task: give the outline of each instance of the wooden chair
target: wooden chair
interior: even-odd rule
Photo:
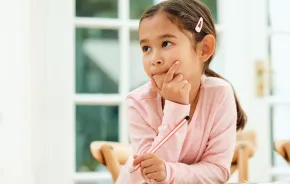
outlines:
[[[286,162],[288,162],[289,165],[290,163],[290,140],[277,140],[275,141],[274,142],[274,150],[284,158]]]
[[[126,162],[129,156],[133,154],[133,152],[132,148],[129,144],[127,145],[116,142],[102,141],[95,141],[91,143],[90,148],[91,152],[93,156],[97,161],[105,166],[111,174],[112,178],[114,182],[117,180],[120,170],[120,165],[124,165]]]
[[[115,142],[97,141],[93,141],[90,146],[91,152],[94,158],[99,162],[105,166],[111,174],[112,178],[115,184],[117,179],[120,172],[120,166],[125,164],[129,156],[133,154],[133,151],[130,145],[126,145],[119,143]],[[231,174],[238,170],[239,176],[239,182],[243,182],[248,180],[248,159],[254,155],[255,149],[255,134],[251,130],[247,132],[240,132],[237,136],[237,142],[234,155],[232,161]]]
[[[232,161],[231,168],[231,174],[233,174],[236,170],[238,173],[238,183],[243,183],[247,181],[248,181],[248,160],[254,155],[256,148],[256,136],[254,131],[242,131],[237,134],[235,150]]]

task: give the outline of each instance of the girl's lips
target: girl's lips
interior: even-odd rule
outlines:
[[[160,73],[156,73],[151,76],[153,77],[160,76],[164,76],[168,73],[167,72],[164,72]]]
[[[167,70],[163,71],[157,72],[152,72],[152,76],[156,75],[160,75],[165,74],[169,71]]]

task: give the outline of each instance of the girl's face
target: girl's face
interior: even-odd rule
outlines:
[[[176,74],[182,74],[184,79],[188,80],[188,82],[195,86],[195,85],[199,84],[203,69],[203,63],[199,57],[200,53],[199,49],[194,49],[194,40],[193,35],[189,32],[184,30],[180,30],[164,13],[158,13],[152,17],[144,19],[140,24],[139,29],[140,46],[143,52],[143,63],[144,69],[148,76],[154,79],[159,88],[162,88],[163,80],[167,72],[172,65],[176,61],[180,61],[180,66]]]

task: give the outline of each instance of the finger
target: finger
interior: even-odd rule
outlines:
[[[182,81],[183,77],[183,75],[182,74],[178,74],[173,78],[172,82],[178,82]]]
[[[133,157],[134,159],[138,156],[134,154]]]
[[[154,180],[160,177],[161,173],[159,172],[151,172],[153,173],[149,173],[145,176],[150,180]]]
[[[166,75],[164,79],[165,84],[166,83],[170,82],[173,78],[176,71],[177,70],[180,63],[179,61],[176,61],[170,68]]]
[[[191,85],[192,84],[188,83],[184,85],[182,89],[188,91],[192,90],[191,89]]]
[[[183,80],[177,83],[177,84],[179,88],[179,89],[183,89],[186,84],[188,84],[188,81],[187,80]]]
[[[144,155],[140,155],[135,158],[133,162],[133,166],[135,166],[139,164],[143,161],[151,158],[155,156],[152,154],[142,154]]]
[[[157,85],[154,79],[151,78],[150,80],[153,88],[154,89],[158,92],[162,91],[161,90]]]
[[[158,168],[156,166],[152,165],[152,166],[145,168],[142,169],[143,174],[146,176],[151,173],[157,172],[158,170]]]
[[[141,162],[141,167],[143,168],[147,168],[153,165],[154,163],[154,159],[155,161],[154,157],[152,158],[150,158]]]

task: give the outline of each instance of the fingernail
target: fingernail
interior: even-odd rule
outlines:
[[[175,64],[177,65],[181,62],[178,61],[176,61]]]

